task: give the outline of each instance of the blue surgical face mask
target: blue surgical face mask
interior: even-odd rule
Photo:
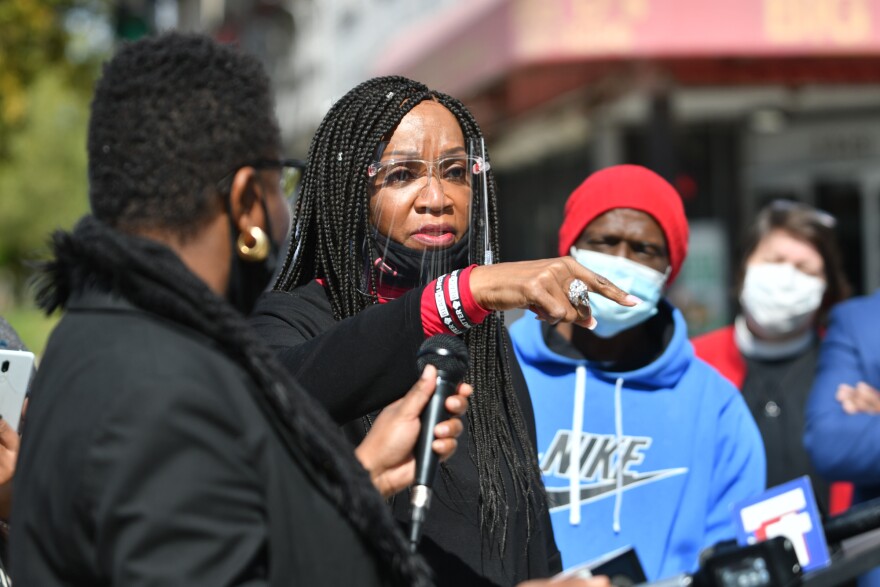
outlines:
[[[609,338],[640,324],[657,314],[657,306],[670,271],[661,273],[651,268],[623,257],[572,247],[571,254],[579,263],[594,272],[607,278],[623,290],[641,299],[642,303],[632,307],[622,306],[596,293],[591,292],[590,301],[593,315],[597,321],[597,326],[592,333],[604,338]]]

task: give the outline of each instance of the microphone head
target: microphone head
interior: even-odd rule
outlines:
[[[447,377],[454,381],[461,381],[467,371],[469,358],[468,350],[466,344],[458,337],[446,334],[438,334],[429,338],[422,343],[417,355],[417,365],[419,372],[423,371],[427,364],[432,364],[440,371],[445,372]]]

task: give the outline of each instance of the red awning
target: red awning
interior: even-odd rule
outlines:
[[[448,10],[412,26],[391,41],[373,68],[375,75],[403,75],[426,83],[432,87],[456,95],[467,93],[482,82],[493,79],[514,64],[510,34],[514,31],[509,23],[510,2],[506,0],[464,0]]]
[[[465,0],[438,16],[415,25],[391,42],[373,69],[376,75],[401,74],[461,97],[470,97],[518,72],[561,66],[559,71],[596,68],[600,72],[605,64],[647,60],[675,64],[685,72],[703,71],[715,75],[706,60],[721,63],[721,69],[744,80],[739,64],[759,61],[797,64],[801,77],[806,66],[833,73],[853,60],[861,61],[853,73],[859,82],[866,74],[880,81],[880,69],[870,61],[870,74],[864,58],[880,56],[880,0]]]

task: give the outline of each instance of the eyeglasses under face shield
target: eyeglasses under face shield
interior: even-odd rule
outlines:
[[[389,143],[384,142],[379,144],[374,162],[367,168],[373,197],[381,197],[379,216],[397,213],[390,210],[399,205],[420,200],[425,207],[442,207],[441,201],[450,200],[466,207],[465,213],[468,219],[469,263],[492,264],[491,240],[488,205],[488,173],[490,165],[486,158],[483,140],[468,140],[462,149],[448,152],[435,159],[426,159],[416,156],[431,149],[401,153],[389,150]],[[386,203],[389,210],[385,210],[382,202]]]

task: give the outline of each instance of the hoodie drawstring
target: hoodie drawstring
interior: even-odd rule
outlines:
[[[580,477],[581,443],[583,428],[583,420],[586,379],[586,365],[578,365],[576,369],[576,381],[573,413],[571,447],[571,463],[569,469],[569,494],[570,512],[569,521],[571,525],[579,525],[581,518],[580,493]]]
[[[621,390],[624,382],[623,378],[617,378],[615,386],[615,429],[617,446],[616,447],[617,456],[615,501],[613,523],[613,531],[617,534],[621,532],[620,517],[620,511],[622,503],[623,485],[622,479],[623,451],[622,412]]]
[[[570,454],[571,462],[569,469],[569,501],[570,505],[569,520],[570,525],[579,525],[581,521],[580,486],[581,441],[583,434],[583,424],[586,378],[587,371],[585,365],[578,365],[576,369],[576,377],[572,427],[571,450]],[[615,428],[616,444],[615,451],[617,455],[615,499],[613,518],[613,531],[617,534],[621,532],[620,513],[622,504],[623,484],[622,464],[623,460],[622,395],[623,378],[617,378],[615,386],[614,398],[615,414]]]

